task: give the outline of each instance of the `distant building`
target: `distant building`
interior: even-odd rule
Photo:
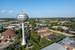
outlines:
[[[7,29],[12,29],[17,30],[21,28],[20,25],[21,24],[11,24],[6,27],[4,28]]]
[[[8,26],[4,29],[14,29],[16,27],[14,26]]]
[[[41,37],[42,38],[46,36],[50,35],[50,32],[48,28],[41,28],[37,30],[38,33]]]

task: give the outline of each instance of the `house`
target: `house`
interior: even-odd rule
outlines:
[[[1,42],[8,41],[13,39],[14,36],[15,38],[16,32],[15,31],[11,29],[7,29],[6,31],[2,33],[2,35],[0,39]]]
[[[11,29],[7,29],[6,31],[1,34],[5,37],[3,38],[11,38],[15,36],[16,34],[16,32],[15,31]]]

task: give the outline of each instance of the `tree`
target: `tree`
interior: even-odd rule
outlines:
[[[0,25],[0,32],[3,32],[4,28],[3,29],[3,25]]]

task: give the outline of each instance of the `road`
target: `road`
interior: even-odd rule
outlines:
[[[50,29],[51,32],[53,32],[65,35],[66,36],[74,36],[74,35],[63,32],[55,30]]]

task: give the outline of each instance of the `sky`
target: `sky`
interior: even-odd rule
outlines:
[[[16,17],[19,12],[23,10],[24,12],[28,14],[29,17],[34,18],[48,17],[75,17],[75,0],[0,0],[0,18],[16,18]]]

